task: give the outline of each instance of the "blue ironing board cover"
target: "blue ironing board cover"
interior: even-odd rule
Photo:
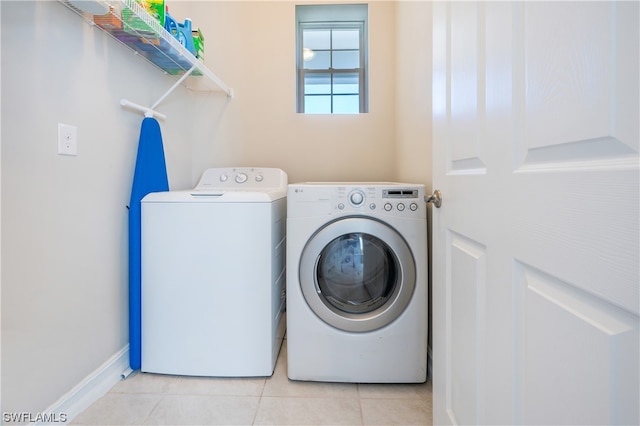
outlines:
[[[129,207],[129,328],[130,350],[130,366],[133,371],[141,368],[141,232],[141,200],[149,193],[169,190],[162,137],[159,124],[156,119],[147,117],[142,122]]]

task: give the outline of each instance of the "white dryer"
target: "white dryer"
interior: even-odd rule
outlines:
[[[338,382],[401,383],[418,383],[426,381],[427,365],[427,256],[426,213],[423,185],[392,183],[304,183],[288,185],[287,238],[287,321],[288,377],[294,380]]]
[[[216,168],[206,170],[194,190],[151,193],[142,200],[141,235],[142,252],[141,309],[141,372],[199,376],[271,376],[285,333],[285,251],[287,175],[281,170],[269,168]]]

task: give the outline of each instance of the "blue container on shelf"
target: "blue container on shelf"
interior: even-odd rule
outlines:
[[[179,31],[177,22],[173,18],[169,13],[167,8],[165,12],[165,18],[164,27],[167,32],[177,39],[179,38],[179,34],[178,36]]]
[[[178,23],[178,39],[181,44],[190,52],[195,56],[196,54],[193,38],[192,28],[192,24],[191,20],[187,18],[183,23]]]

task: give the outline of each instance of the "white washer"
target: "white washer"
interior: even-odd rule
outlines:
[[[142,346],[141,372],[199,376],[272,376],[285,331],[285,251],[287,175],[281,170],[266,168],[216,168],[206,170],[194,190],[152,193],[142,199],[142,257],[141,320]]]
[[[289,185],[287,199],[287,318],[288,378],[295,380],[373,383],[420,383],[426,381],[427,365],[427,256],[426,213],[423,185],[392,183],[302,183]]]

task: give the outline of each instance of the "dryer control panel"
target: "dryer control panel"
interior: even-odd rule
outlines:
[[[304,203],[304,210],[314,211],[317,213],[333,214],[342,213],[346,214],[353,213],[368,215],[390,215],[415,218],[426,217],[426,207],[423,201],[424,191],[424,186],[419,184],[383,183],[320,183],[289,184],[289,203]]]
[[[368,211],[373,212],[382,210],[389,213],[405,213],[411,216],[411,212],[417,212],[420,208],[420,189],[415,187],[389,188],[374,186],[368,186],[356,187],[347,186],[336,188],[334,206],[340,211]]]

